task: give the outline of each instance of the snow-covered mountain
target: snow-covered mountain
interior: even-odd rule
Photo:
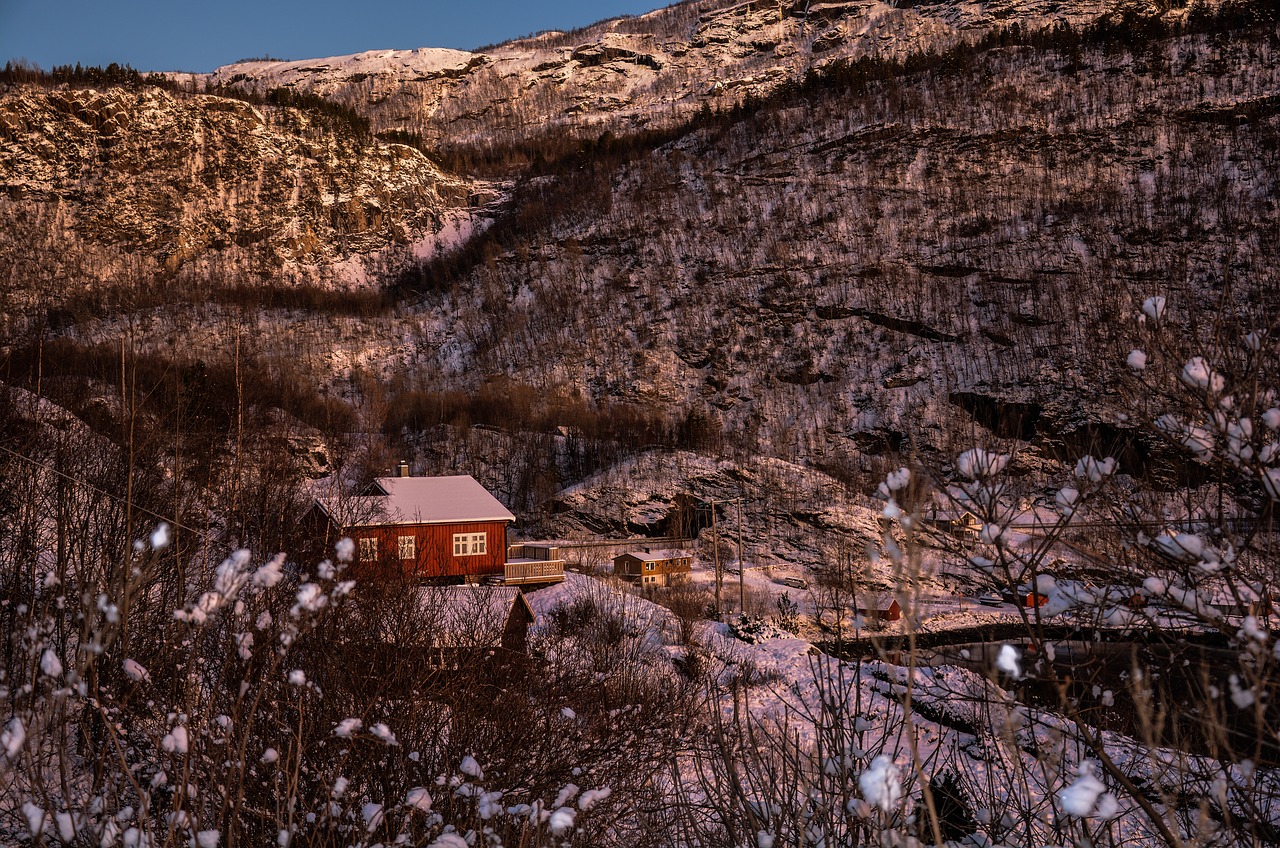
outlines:
[[[16,87],[0,94],[0,210],[10,222],[0,257],[10,322],[36,321],[82,279],[101,279],[126,292],[162,273],[145,302],[158,340],[177,322],[194,350],[226,351],[227,326],[246,315],[212,306],[192,317],[177,293],[197,281],[228,303],[223,285],[315,289],[359,280],[382,299],[351,303],[257,300],[255,348],[265,361],[290,364],[299,383],[349,406],[360,427],[417,445],[430,426],[479,423],[509,432],[501,452],[462,458],[456,443],[421,451],[446,465],[501,466],[513,502],[530,510],[619,457],[581,444],[672,445],[782,459],[852,481],[871,479],[908,446],[953,456],[979,433],[1024,441],[1030,468],[1099,438],[1134,471],[1146,472],[1155,448],[1131,441],[1118,395],[1142,297],[1164,293],[1185,317],[1217,308],[1227,273],[1239,303],[1264,303],[1276,287],[1276,245],[1256,235],[1276,226],[1276,68],[1272,32],[1204,18],[1187,32],[1167,25],[1190,14],[1185,8],[1068,32],[1030,32],[1035,22],[1093,20],[1101,5],[927,4],[903,8],[863,3],[792,5],[691,3],[570,33],[548,33],[483,51],[384,51],[326,60],[239,63],[209,80],[261,103],[182,91]],[[138,304],[123,298],[123,312],[99,307],[68,331],[87,343],[116,340]],[[586,433],[571,463],[525,437],[561,433]],[[1016,22],[1020,29],[944,57],[930,51]],[[891,58],[851,70],[832,59],[871,53]],[[464,176],[446,173],[431,156],[474,165]],[[347,129],[334,115],[371,121],[373,134]],[[291,106],[269,106],[271,92],[293,88]],[[413,266],[440,243],[461,249]],[[663,135],[630,132],[642,122],[668,125]],[[483,155],[506,143],[526,159]],[[773,95],[742,104],[745,91]]]
[[[0,794],[0,844],[188,840],[193,844],[532,842],[583,845],[1096,844],[1275,844],[1280,830],[1280,690],[1273,608],[1280,445],[1280,39],[1274,0],[1228,8],[1123,8],[1104,2],[779,3],[698,1],[569,33],[548,33],[473,53],[429,49],[229,66],[206,79],[131,80],[98,88],[7,68],[0,77],[0,629],[10,634],[0,759],[16,776]],[[488,647],[454,663],[424,640],[439,630],[405,586],[339,541],[334,560],[314,561],[313,497],[355,492],[401,460],[418,473],[472,474],[519,517],[508,540],[557,539],[589,571],[617,547],[681,544],[698,556],[689,584],[655,594],[670,610],[579,573],[540,597],[527,668],[508,684]],[[976,613],[952,590],[1015,590],[1029,605]],[[55,765],[103,773],[93,787],[57,785]],[[713,594],[713,562],[742,568]],[[702,621],[737,608],[765,620]]]
[[[116,255],[121,249],[171,273],[181,266],[252,267],[256,277],[281,280],[331,277],[341,284],[364,283],[406,260],[458,242],[487,219],[474,208],[502,197],[503,187],[440,171],[439,161],[463,163],[485,150],[491,158],[520,157],[551,139],[596,138],[605,130],[624,137],[638,128],[673,127],[702,111],[729,108],[751,95],[765,95],[837,60],[861,56],[902,57],[978,39],[998,26],[1036,27],[1059,21],[1082,25],[1128,5],[1114,0],[1059,2],[951,2],[893,6],[878,2],[751,2],[735,4],[698,0],[569,32],[549,32],[475,52],[445,49],[380,50],[320,59],[239,62],[202,77],[182,76],[181,88],[256,95],[257,104],[170,90],[47,91],[19,88],[0,93],[0,188],[16,205],[10,217],[24,221],[12,250],[39,243],[45,255],[89,255],[78,273],[105,279],[123,268]],[[260,100],[277,90],[336,103],[390,141],[409,141],[419,149],[354,136],[313,110],[270,106]],[[1181,9],[1161,13],[1164,21],[1186,16]]]
[[[1080,26],[1109,13],[1135,8],[1149,15],[1154,10],[1127,0],[1006,0],[892,4],[871,0],[849,2],[692,0],[647,14],[610,20],[572,32],[548,32],[474,52],[434,49],[370,51],[353,55],[296,61],[246,61],[216,69],[209,82],[268,90],[281,86],[319,94],[368,115],[377,129],[414,132],[446,147],[478,142],[511,141],[552,132],[594,133],[669,125],[706,105],[714,109],[731,105],[745,96],[765,94],[835,61],[863,56],[901,57],[977,39],[997,26],[1043,27],[1061,21]],[[1170,20],[1186,14],[1185,8],[1164,13]]]

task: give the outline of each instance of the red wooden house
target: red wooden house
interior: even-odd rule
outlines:
[[[313,509],[319,519],[328,525],[325,535],[331,539],[343,534],[356,542],[355,564],[358,573],[373,574],[400,573],[411,578],[444,582],[522,582],[518,567],[511,575],[507,555],[507,526],[515,520],[513,514],[471,476],[410,477],[405,465],[401,465],[401,476],[378,478],[362,496],[318,500]],[[562,569],[556,579],[563,580]]]

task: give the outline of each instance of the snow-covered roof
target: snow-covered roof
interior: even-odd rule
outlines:
[[[330,518],[343,527],[384,525],[433,524],[497,521],[512,522],[516,517],[470,475],[439,477],[378,477],[372,488],[373,494],[343,500],[321,499],[318,503]]]
[[[681,550],[659,550],[650,552],[642,551],[627,551],[617,557],[626,556],[634,557],[642,562],[656,562],[679,558],[692,558],[692,552]]]
[[[414,590],[421,608],[429,621],[428,630],[432,631],[434,644],[438,647],[495,647],[501,644],[505,627],[514,606],[521,606],[532,622],[536,616],[518,588],[477,585],[460,586],[422,587]]]

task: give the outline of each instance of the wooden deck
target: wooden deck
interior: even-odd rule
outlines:
[[[553,560],[527,559],[522,558],[506,561],[501,581],[503,585],[512,585],[557,583],[564,581],[564,560],[560,559]]]

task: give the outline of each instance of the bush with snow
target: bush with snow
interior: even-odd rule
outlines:
[[[123,661],[123,670],[128,678],[136,682],[150,682],[150,675],[146,668],[133,659],[128,658]]]
[[[40,665],[41,672],[48,677],[55,678],[61,677],[63,671],[63,667],[61,661],[56,652],[51,649],[46,649],[41,656]]]
[[[961,475],[969,479],[978,480],[990,478],[1000,474],[1005,470],[1012,456],[1005,454],[1000,454],[980,448],[973,448],[961,454],[957,459],[956,468]]]
[[[1001,646],[996,659],[996,666],[998,670],[1016,679],[1022,678],[1021,660],[1018,650],[1012,645],[1006,644]]]
[[[728,627],[731,634],[742,641],[752,644],[764,642],[774,639],[791,637],[792,633],[775,624],[770,622],[759,616],[740,615],[728,621]]]
[[[1167,300],[1164,296],[1156,296],[1147,297],[1142,304],[1142,313],[1147,317],[1154,321],[1160,321],[1163,317],[1166,308]]]
[[[858,784],[863,796],[867,803],[885,812],[890,812],[896,809],[902,796],[902,788],[898,768],[890,756],[880,755],[873,760],[869,768],[858,777]]]
[[[0,751],[7,761],[16,761],[20,755],[26,740],[26,732],[21,718],[15,716],[9,720],[0,732]]]
[[[1079,763],[1075,780],[1068,786],[1060,790],[1057,797],[1061,809],[1068,815],[1080,818],[1089,818],[1110,819],[1119,813],[1119,804],[1114,795],[1106,791],[1106,787],[1096,774],[1096,764],[1088,759]]]

